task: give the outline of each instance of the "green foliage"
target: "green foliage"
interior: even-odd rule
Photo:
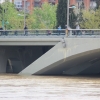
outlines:
[[[34,20],[34,24],[33,22],[32,28],[40,28],[38,29],[44,28],[48,29],[51,28],[51,29],[55,27],[56,19],[56,11],[57,5],[53,5],[46,3],[45,2],[42,6],[42,8],[35,8],[33,14]]]
[[[2,16],[2,6],[0,4],[0,19]]]
[[[57,4],[56,6],[45,3],[42,6],[42,8],[34,8],[33,14],[26,14],[25,22],[29,29],[37,29],[46,28],[50,29],[48,28],[53,28],[55,27],[56,19],[56,14]],[[5,26],[2,28],[9,29],[23,29],[24,27],[24,12],[22,11],[20,12],[16,10],[14,4],[7,1],[5,2],[4,3],[0,5],[0,22],[1,20],[0,26],[4,26],[3,25]],[[3,22],[5,23],[2,23]],[[7,23],[8,22],[10,23]]]
[[[1,18],[1,25],[2,27],[4,23],[4,27],[2,28],[9,29],[23,29],[23,22],[24,24],[23,17],[22,16],[18,16],[19,13],[15,8],[14,4],[7,1],[2,4],[1,5],[2,10],[1,13],[0,20]],[[3,22],[3,23],[2,24],[2,22]]]
[[[80,24],[81,28],[86,29],[100,29],[100,8],[95,11],[89,11],[83,10],[83,20]]]
[[[60,24],[62,28],[65,28],[65,26],[67,23],[67,0],[58,0],[57,14],[56,16],[57,18],[57,28]]]

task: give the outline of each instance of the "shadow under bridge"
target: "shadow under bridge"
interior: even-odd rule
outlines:
[[[21,68],[22,64],[21,61],[19,59],[15,58],[9,58],[7,61],[6,69],[6,73],[18,73],[22,70],[22,66]]]

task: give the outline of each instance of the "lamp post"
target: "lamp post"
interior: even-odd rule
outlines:
[[[69,0],[67,0],[67,29],[69,26]]]

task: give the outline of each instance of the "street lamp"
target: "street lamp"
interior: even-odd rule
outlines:
[[[69,0],[66,1],[68,1],[67,4],[67,29],[69,25]]]
[[[73,5],[74,6],[69,7],[69,0],[68,0],[67,5],[67,28],[69,28],[69,9],[73,9],[77,7]]]

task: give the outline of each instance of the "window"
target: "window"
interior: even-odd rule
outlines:
[[[48,2],[52,4],[53,5],[55,5],[55,1],[57,0],[49,0]]]
[[[26,7],[30,6],[30,2],[27,1],[26,3]]]
[[[19,9],[20,8],[22,8],[22,2],[20,1],[16,1],[15,3],[14,1],[15,7]]]
[[[95,0],[90,0],[90,9],[95,9],[95,8],[97,5]]]
[[[34,2],[34,7],[40,7],[40,2]]]

